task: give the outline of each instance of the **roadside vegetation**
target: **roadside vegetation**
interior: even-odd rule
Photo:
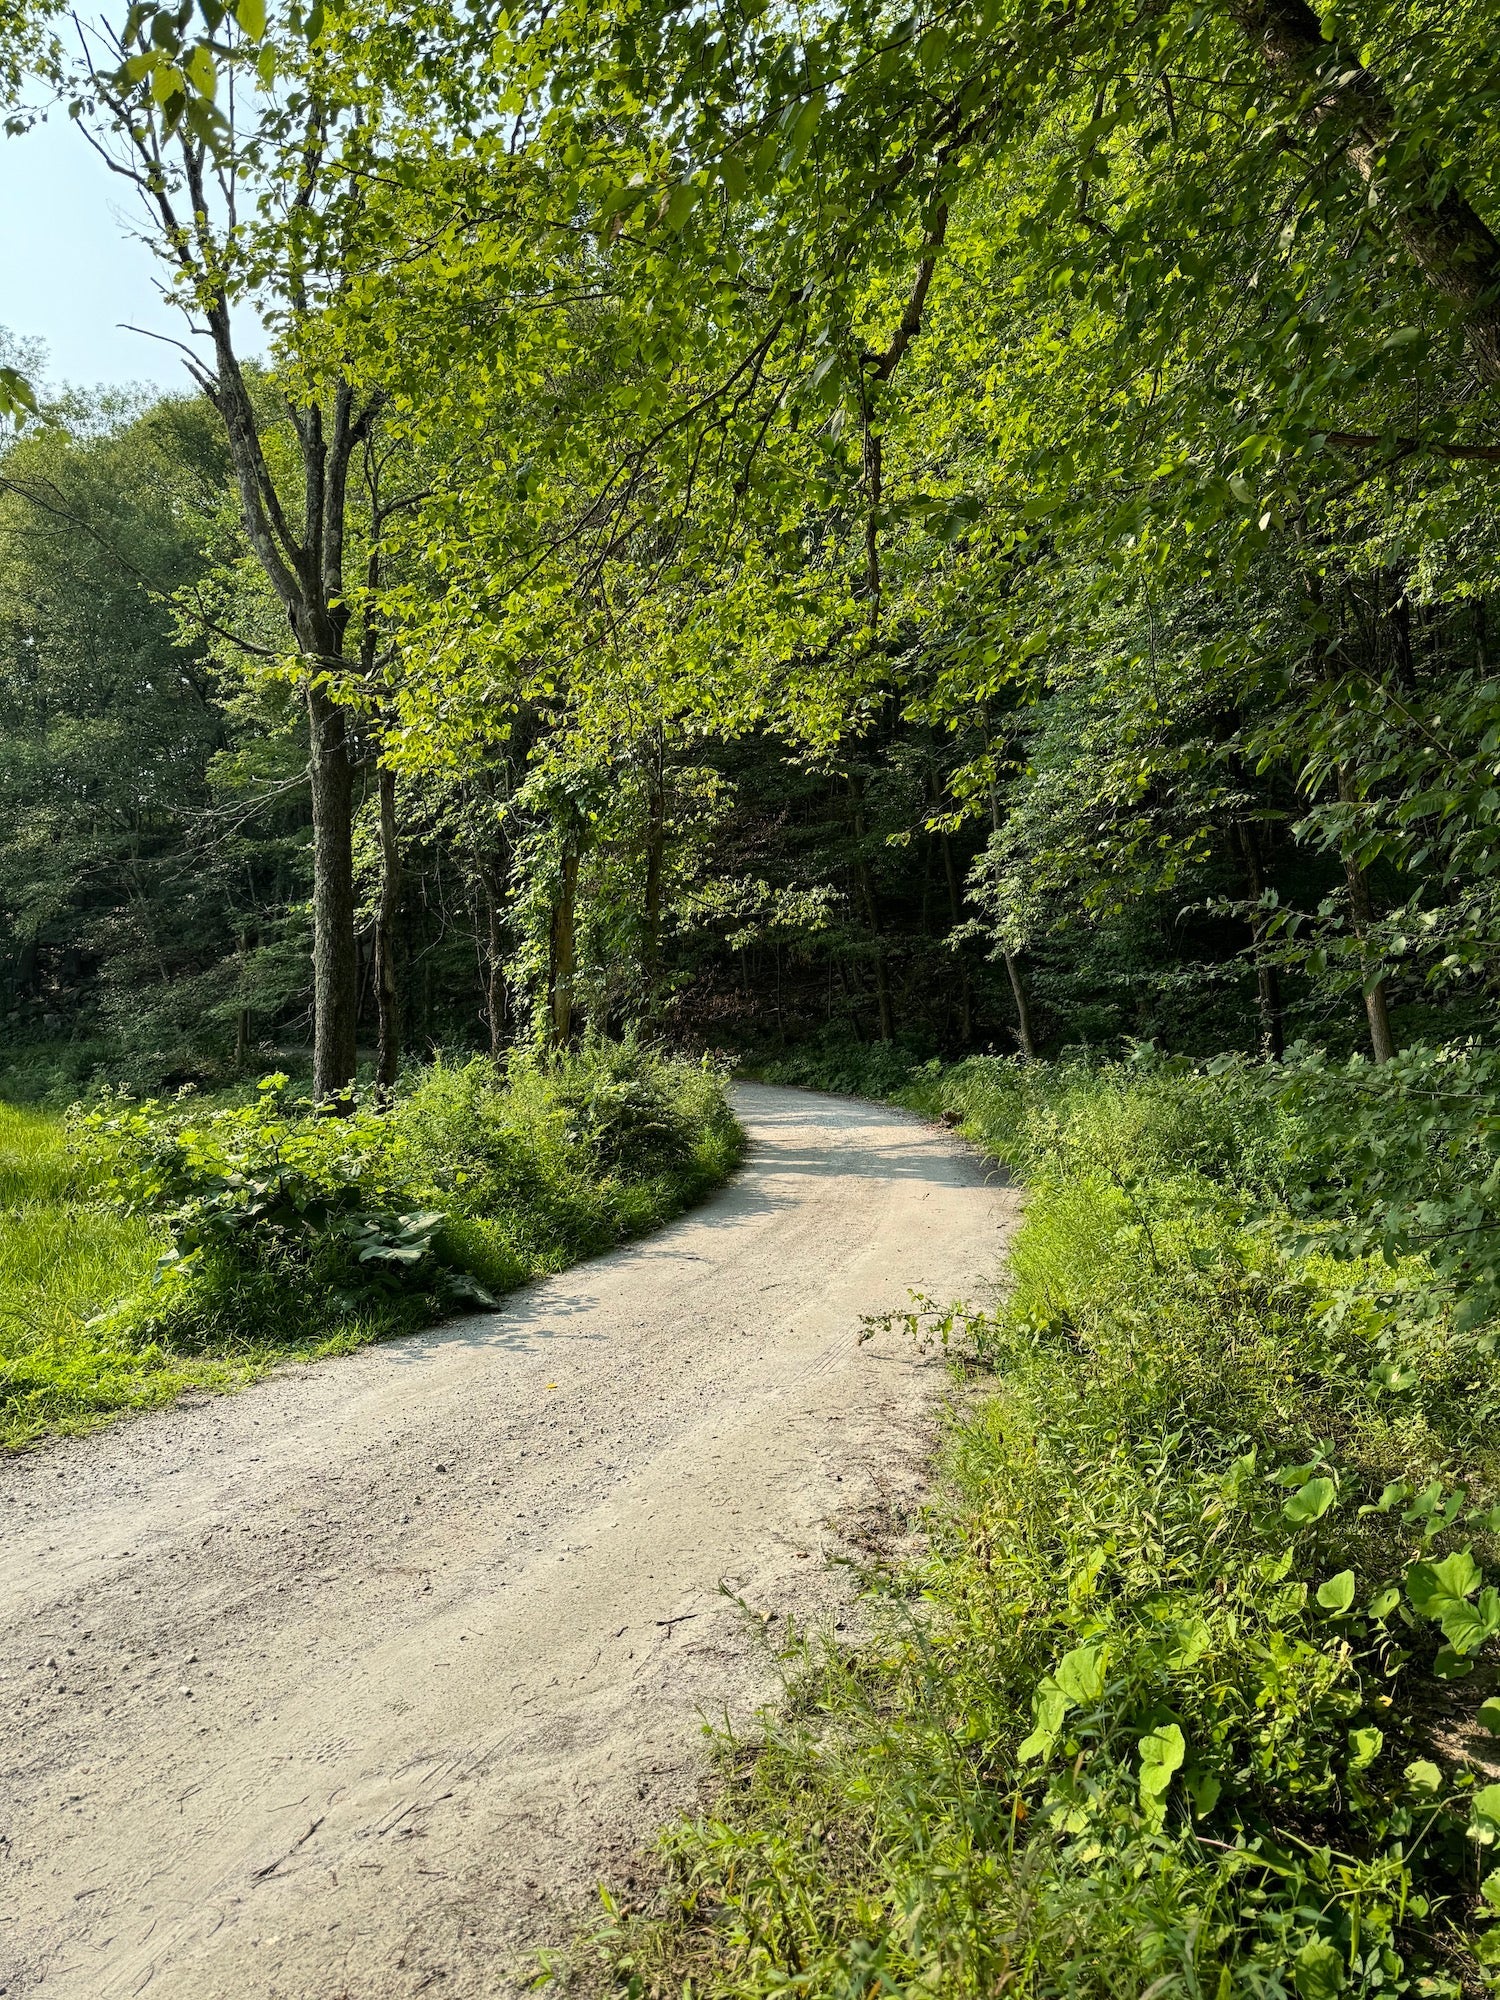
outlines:
[[[166,1103],[106,1097],[67,1115],[0,1106],[0,1444],[21,1447],[50,1431],[83,1429],[122,1409],[166,1402],[187,1387],[229,1387],[289,1358],[314,1359],[428,1324],[454,1311],[491,1304],[513,1286],[606,1249],[666,1220],[721,1180],[736,1161],[740,1141],[717,1069],[669,1059],[632,1040],[591,1043],[550,1060],[515,1057],[502,1072],[486,1058],[431,1063],[389,1108],[373,1097],[343,1116],[314,1107],[278,1075],[235,1103],[183,1095]]]
[[[917,1307],[910,1332],[948,1345],[967,1379],[946,1436],[926,1558],[877,1590],[874,1640],[849,1652],[810,1642],[790,1657],[791,1700],[755,1747],[725,1742],[725,1785],[710,1813],[667,1834],[672,1892],[652,1919],[617,1917],[597,1947],[611,1986],[650,1995],[1197,1995],[1472,1994],[1500,1988],[1500,1389],[1493,1284],[1500,1253],[1494,1061],[1465,1050],[1411,1054],[1395,1066],[1175,1062],[928,1065],[907,1078],[902,1101],[949,1114],[1027,1181],[1028,1202],[1001,1308]]]
[[[621,1978],[667,1992],[1190,1994],[1476,1993],[1495,1977],[1494,1573],[1500,818],[1500,15],[1482,0],[1152,0],[1150,7],[565,0],[523,9],[104,0],[77,47],[42,0],[0,0],[0,111],[66,101],[130,187],[193,356],[179,394],[59,391],[25,341],[0,340],[0,1096],[61,1104],[124,1081],[134,1093],[72,1123],[10,1123],[0,1390],[10,1440],[430,1319],[649,1224],[724,1169],[735,1139],[713,1076],[607,1047],[628,1023],[683,1050],[738,1050],[785,1076],[947,1112],[1026,1177],[1032,1196],[1005,1310],[928,1320],[982,1384],[953,1427],[931,1555],[870,1652],[808,1663],[798,1706],[734,1779],[718,1817],[677,1836],[683,1912],[610,1948]],[[306,1062],[320,1111],[253,1077]],[[338,1115],[371,1047],[381,1098]]]

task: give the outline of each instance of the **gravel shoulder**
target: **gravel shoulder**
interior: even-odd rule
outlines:
[[[513,1295],[503,1309],[310,1369],[291,1368],[235,1397],[194,1401],[0,1464],[0,1994],[7,2000],[372,2000],[514,1994],[537,1944],[565,1940],[601,1876],[620,1881],[662,1820],[691,1799],[703,1769],[702,1718],[746,1718],[775,1688],[766,1650],[721,1584],[765,1617],[837,1620],[847,1591],[836,1565],[874,1513],[910,1504],[943,1370],[892,1335],[857,1345],[860,1316],[905,1304],[908,1290],[976,1296],[995,1275],[1018,1201],[960,1141],[898,1111],[799,1091],[744,1084],[734,1094],[750,1143],[746,1166],[727,1190],[654,1237]]]

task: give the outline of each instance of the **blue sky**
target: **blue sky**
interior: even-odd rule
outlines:
[[[180,313],[162,301],[153,283],[154,261],[145,245],[131,238],[133,189],[106,169],[62,111],[21,138],[0,137],[0,324],[20,339],[39,337],[49,350],[45,378],[50,386],[143,382],[178,390],[188,381],[176,350],[120,327],[124,321],[177,337],[184,332]]]

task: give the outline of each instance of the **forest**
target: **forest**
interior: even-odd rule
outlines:
[[[491,1049],[641,1021],[685,1044],[779,1051],[817,1037],[948,1055],[1148,1042],[1177,1051],[1394,1048],[1486,1016],[1495,705],[1489,639],[1493,241],[1482,215],[1492,144],[1485,25],[1418,32],[1398,78],[1372,58],[1327,96],[1318,18],[1291,6],[1256,17],[1088,14],[1088,26],[835,11],[814,35],[762,12],[715,37],[694,17],[322,20],[193,43],[191,21],[155,12],[81,109],[135,186],[168,280],[203,337],[180,396],[64,395],[7,445],[3,478],[4,1003],[10,1067],[91,1078],[220,1080],[318,1041],[318,1090],[439,1045]],[[275,359],[247,357],[236,309],[256,298]],[[248,78],[230,120],[211,95],[217,69]]]
[[[12,1443],[276,1358],[320,1299],[339,1347],[420,1323],[671,1215],[734,1167],[729,1071],[885,1099],[958,1123],[1032,1190],[1005,1304],[911,1315],[984,1389],[948,1433],[918,1638],[898,1619],[866,1653],[804,1657],[799,1702],[710,1813],[668,1836],[677,1891],[650,1917],[621,1914],[566,1972],[625,1993],[1478,1995],[1498,1982],[1500,1320],[1500,31],[1477,0],[901,0],[573,0],[506,8],[481,0],[146,0],[70,39],[48,7],[0,0],[12,118],[70,118],[111,163],[183,322],[180,392],[57,388],[22,341],[0,352],[0,1093],[67,1230],[82,1203],[142,1286],[167,1229],[180,1274],[85,1338],[99,1273],[79,1282],[66,1333],[4,1335]],[[0,1292],[42,1310],[13,1258]]]

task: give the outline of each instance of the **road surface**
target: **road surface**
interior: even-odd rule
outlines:
[[[727,1189],[660,1234],[515,1294],[500,1311],[147,1416],[0,1463],[0,1995],[15,2000],[385,2000],[430,1993],[452,2000],[517,1992],[538,1943],[565,1941],[601,1878],[628,1883],[640,1849],[703,1780],[703,1717],[746,1719],[775,1683],[756,1619],[838,1620],[849,1588],[827,1561],[912,1498],[942,1369],[893,1334],[857,1344],[861,1315],[906,1304],[908,1288],[970,1297],[995,1275],[1016,1200],[959,1141],[901,1112],[798,1091],[741,1085],[735,1099],[750,1140],[746,1166]]]

